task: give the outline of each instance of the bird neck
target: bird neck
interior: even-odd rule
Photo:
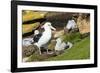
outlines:
[[[46,27],[44,28],[45,32],[51,33],[51,31],[50,27]]]

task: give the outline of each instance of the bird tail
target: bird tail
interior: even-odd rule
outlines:
[[[34,42],[35,48],[39,50],[39,54],[41,55],[41,50],[39,45],[37,44],[39,43],[35,43]]]
[[[34,46],[35,44],[38,48],[39,47],[38,43],[34,43]]]

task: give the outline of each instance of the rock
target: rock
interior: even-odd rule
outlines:
[[[34,42],[33,38],[23,38],[22,42],[23,46],[27,46],[32,45],[33,41]]]
[[[35,22],[37,23],[27,24],[23,24],[22,27],[23,28],[22,31],[23,34],[31,32],[37,28],[39,27],[40,23],[41,22]]]
[[[63,35],[64,35],[64,30],[61,30],[56,32],[55,31],[54,38],[57,38]]]
[[[42,12],[38,11],[40,12],[36,11],[28,10],[23,10],[23,12],[22,21],[25,22],[33,20],[38,19],[44,18],[47,13],[48,12]]]
[[[78,18],[77,19],[77,23],[79,30],[80,33],[83,34],[91,32],[90,31],[90,15],[84,14],[80,14]]]

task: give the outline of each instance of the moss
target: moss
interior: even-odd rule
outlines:
[[[62,38],[64,42],[69,42],[67,41],[74,43],[79,40],[80,40],[80,33],[78,32],[76,33],[70,33],[66,34],[61,37]]]

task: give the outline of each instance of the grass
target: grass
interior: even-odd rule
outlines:
[[[90,57],[90,37],[89,36],[85,38],[76,43],[75,43],[73,47],[69,49],[66,49],[63,54],[56,56],[52,57],[54,56],[50,57],[47,58],[46,56],[42,55],[41,56],[35,53],[32,55],[30,57],[28,61],[28,62],[37,61],[52,61],[65,60],[76,60],[89,59]]]
[[[47,59],[48,60],[50,61],[55,60],[74,60],[85,59],[89,59],[90,57],[90,39],[91,38],[87,37],[83,39],[79,42],[78,42],[75,44],[74,45],[72,48],[68,49],[66,49],[64,53],[58,56]]]

